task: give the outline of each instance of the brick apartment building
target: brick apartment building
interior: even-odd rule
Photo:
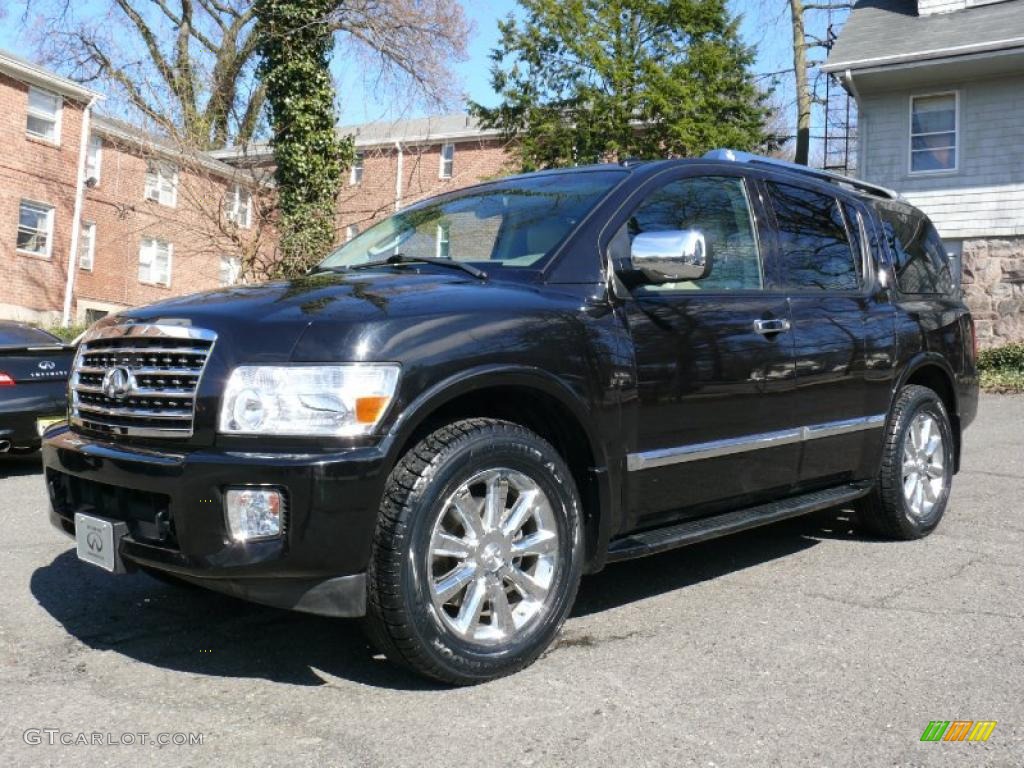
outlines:
[[[237,281],[242,252],[272,248],[271,238],[253,226],[253,198],[262,188],[250,174],[208,157],[197,157],[128,125],[94,114],[100,95],[9,54],[0,51],[0,144],[6,149],[0,165],[0,272],[0,317],[49,325],[58,323],[66,313],[70,322],[85,322],[119,309]]]
[[[339,127],[339,134],[354,137],[357,157],[339,194],[337,229],[339,241],[347,240],[393,212],[432,195],[461,188],[513,172],[515,168],[506,142],[498,131],[480,128],[467,114],[449,115]],[[213,151],[211,156],[236,166],[259,169],[266,175],[273,168],[273,153],[269,145],[256,143],[245,147]]]
[[[236,282],[242,277],[242,265],[272,258],[277,235],[260,214],[274,160],[270,148],[262,144],[207,153],[192,152],[122,122],[95,113],[102,95],[0,50],[0,143],[6,150],[0,164],[0,300],[0,318],[47,324],[92,322],[108,312]],[[480,129],[464,115],[340,127],[340,133],[354,136],[359,157],[338,197],[338,242],[349,239],[372,223],[419,199],[511,172],[510,157],[498,133]]]

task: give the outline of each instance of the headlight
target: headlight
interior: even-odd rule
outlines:
[[[219,431],[226,434],[318,436],[353,436],[369,434],[382,418],[395,394],[401,368],[396,364],[346,364],[341,365],[261,366],[242,366],[233,370],[224,393],[219,420]]]

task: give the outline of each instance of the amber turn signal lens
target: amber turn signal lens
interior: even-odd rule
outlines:
[[[390,398],[386,396],[370,396],[356,399],[356,405],[355,410],[357,422],[363,424],[372,424],[376,423],[383,413],[389,402]]]

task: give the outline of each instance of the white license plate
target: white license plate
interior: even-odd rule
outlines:
[[[119,554],[117,550],[120,538],[124,535],[124,524],[93,517],[80,513],[75,513],[75,530],[78,558],[112,573],[121,571]]]

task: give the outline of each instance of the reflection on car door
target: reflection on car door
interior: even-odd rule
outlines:
[[[800,482],[808,486],[833,484],[873,470],[872,456],[877,456],[888,405],[893,367],[893,309],[884,292],[875,288],[873,262],[866,250],[868,238],[866,211],[851,201],[841,201],[829,191],[770,181],[765,183],[769,207],[775,219],[778,242],[780,280],[789,295],[793,326],[792,337],[798,394],[796,406],[805,434],[800,466]]]
[[[799,447],[792,438],[794,378],[790,341],[785,331],[790,321],[785,293],[778,291],[765,256],[760,210],[742,176],[718,172],[712,176],[696,175],[691,169],[650,188],[636,203],[616,236],[622,241],[643,232],[694,229],[704,234],[712,260],[712,272],[704,281],[635,287],[625,309],[635,349],[638,383],[635,444],[629,456],[628,506],[632,515],[627,527],[637,528],[705,514],[778,495],[795,482]]]

